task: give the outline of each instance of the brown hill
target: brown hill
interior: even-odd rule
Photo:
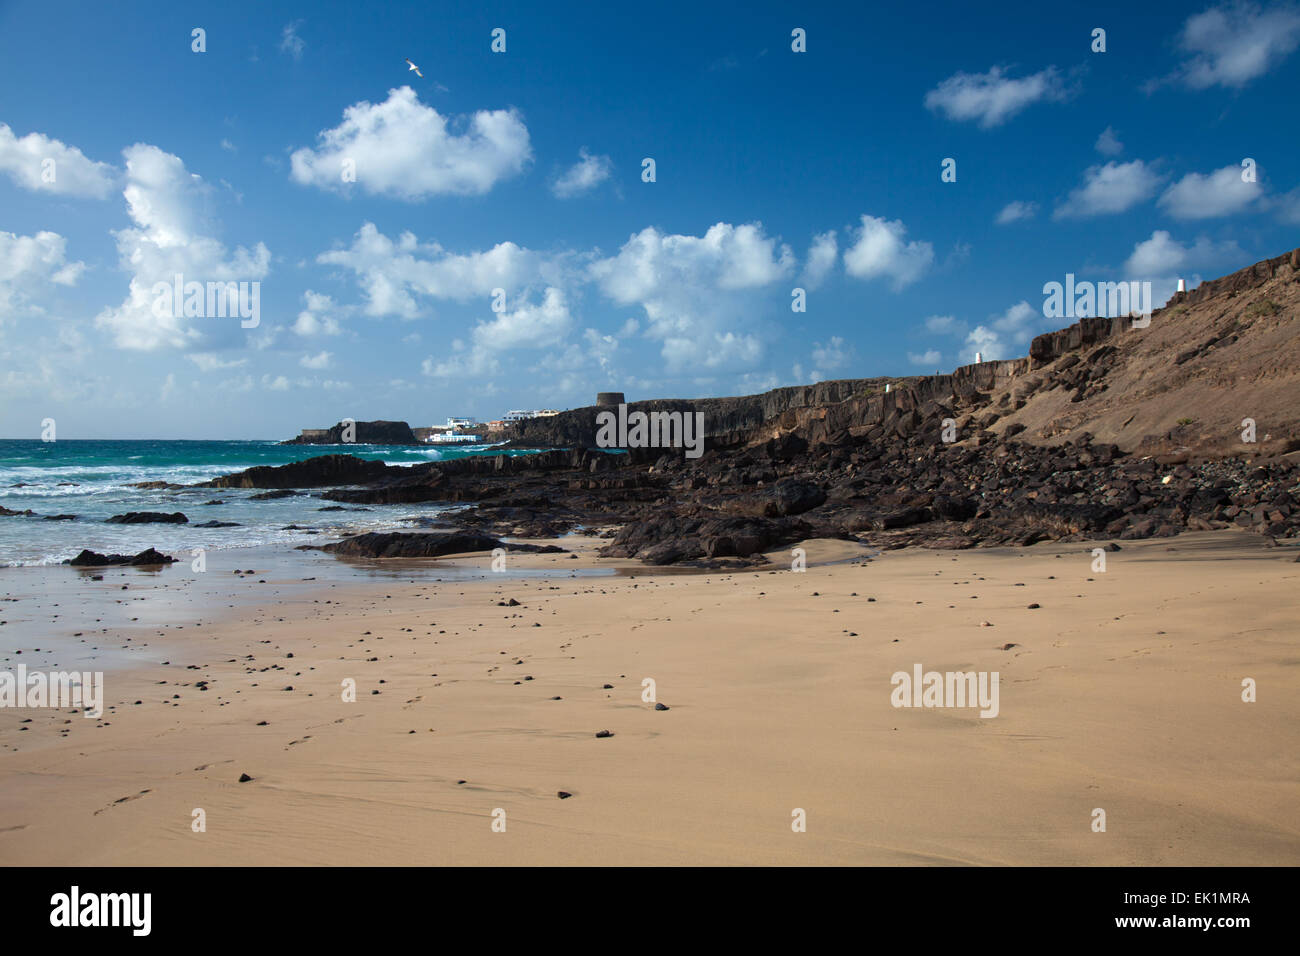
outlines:
[[[739,397],[629,402],[629,411],[703,411],[708,448],[748,448],[784,436],[794,436],[815,444],[853,439],[875,441],[935,428],[946,416],[956,419],[960,444],[1010,437],[1033,444],[1060,444],[1089,434],[1098,442],[1114,443],[1124,451],[1173,457],[1275,454],[1300,447],[1300,253],[1300,248],[1178,294],[1141,329],[1128,318],[1086,318],[1067,328],[1035,338],[1025,358],[961,366],[948,375],[838,380]],[[515,445],[537,447],[595,447],[597,406],[521,423],[512,436]],[[1256,443],[1241,441],[1247,417],[1256,423]]]

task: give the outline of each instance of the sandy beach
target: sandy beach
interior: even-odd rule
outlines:
[[[1300,863],[1300,661],[1295,640],[1299,552],[1245,532],[1223,531],[1124,543],[1096,573],[1089,543],[955,551],[909,549],[877,553],[843,541],[807,541],[807,571],[790,571],[788,551],[771,554],[774,570],[683,573],[594,557],[596,539],[559,538],[579,555],[510,555],[506,573],[491,574],[488,555],[401,564],[358,575],[330,556],[243,564],[254,576],[213,568],[198,585],[182,563],[155,574],[119,567],[90,582],[68,567],[7,569],[0,580],[0,668],[102,668],[106,706],[101,720],[56,709],[0,709],[0,863],[29,865],[538,864],[1224,865]],[[919,666],[932,670],[999,672],[998,716],[983,719],[974,708],[894,708],[890,675]],[[1256,681],[1258,701],[1242,702],[1242,679]],[[642,698],[647,677],[665,711]],[[1106,832],[1093,832],[1094,809],[1105,810]],[[795,810],[805,811],[806,833],[791,829]],[[343,700],[346,679],[356,681],[355,702]]]

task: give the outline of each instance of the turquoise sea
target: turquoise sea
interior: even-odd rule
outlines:
[[[0,440],[0,506],[15,511],[32,510],[37,516],[0,516],[0,566],[56,564],[86,548],[102,552],[134,553],[151,546],[182,559],[197,547],[212,550],[282,543],[289,546],[315,541],[326,535],[409,528],[452,507],[435,504],[367,506],[353,510],[323,512],[318,509],[338,504],[320,499],[318,490],[299,496],[263,501],[250,500],[258,491],[203,488],[145,490],[132,486],[157,480],[185,486],[258,465],[279,465],[321,455],[343,453],[400,466],[503,451],[490,445],[453,447],[344,445],[332,446],[282,445],[272,441],[101,440]],[[190,524],[114,525],[105,519],[129,511],[184,512]],[[215,520],[235,525],[222,528],[196,528],[196,524]],[[47,516],[75,514],[72,520],[48,520]]]

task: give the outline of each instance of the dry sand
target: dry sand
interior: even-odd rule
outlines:
[[[862,550],[839,542],[807,542],[808,571],[676,574],[636,568],[629,577],[570,578],[572,567],[615,566],[590,555],[595,542],[576,540],[584,557],[510,556],[511,567],[549,569],[546,577],[434,582],[429,564],[385,581],[307,583],[275,591],[276,600],[203,609],[203,627],[157,628],[107,674],[102,721],[55,710],[0,710],[0,862],[11,864],[993,864],[1300,864],[1300,661],[1296,633],[1300,568],[1293,549],[1264,548],[1252,534],[1220,532],[1126,544],[1095,574],[1088,544],[955,552],[896,550],[861,563]],[[918,663],[927,669],[999,671],[1000,714],[985,720],[973,709],[894,709],[889,677]],[[0,632],[0,669],[43,660],[11,624]],[[65,600],[46,645],[85,626]],[[652,677],[665,712],[642,700],[642,679]],[[1257,681],[1258,702],[1242,702],[1242,678]],[[96,646],[122,644],[126,631],[112,626]],[[1106,810],[1106,833],[1092,831],[1093,808]],[[356,679],[356,702],[342,701],[343,679]],[[806,811],[807,832],[792,832],[794,809]],[[206,812],[206,833],[191,829],[193,809]],[[492,830],[495,809],[505,810],[505,833]]]

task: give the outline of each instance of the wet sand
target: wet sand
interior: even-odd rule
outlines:
[[[1300,864],[1300,663],[1295,626],[1300,567],[1296,548],[1264,548],[1258,536],[1228,531],[1125,544],[1095,573],[1089,544],[1047,545],[1019,549],[873,552],[842,542],[807,542],[808,570],[795,574],[782,551],[777,570],[673,574],[593,557],[594,539],[562,538],[581,555],[509,555],[507,573],[492,574],[487,554],[446,561],[346,565],[318,552],[237,558],[255,572],[106,569],[101,583],[66,567],[0,571],[0,651],[0,668],[102,668],[108,707],[99,721],[63,710],[0,710],[0,862],[12,864],[1176,864]],[[890,676],[918,664],[926,670],[999,672],[1000,713],[986,720],[973,708],[894,708]],[[1243,677],[1257,681],[1258,702],[1241,701]],[[642,699],[647,677],[665,711]],[[1106,811],[1106,832],[1093,832],[1094,808]],[[805,811],[806,833],[791,830],[793,811]],[[356,681],[355,703],[342,700],[344,679]],[[206,832],[193,831],[194,809],[204,810]]]

